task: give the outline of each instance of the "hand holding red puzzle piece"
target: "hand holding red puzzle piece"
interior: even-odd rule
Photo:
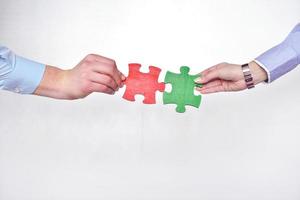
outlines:
[[[195,83],[194,79],[200,75],[189,75],[189,67],[183,65],[180,69],[180,74],[178,74],[168,71],[167,72],[164,79],[164,84],[163,82],[159,83],[158,80],[161,70],[159,67],[149,66],[149,72],[147,73],[140,72],[141,64],[135,63],[129,63],[129,73],[124,83],[126,85],[126,89],[123,98],[129,101],[135,101],[135,95],[139,94],[144,96],[143,103],[148,104],[155,104],[156,102],[155,95],[156,91],[164,92],[163,95],[163,104],[177,104],[176,111],[180,113],[186,112],[185,106],[188,105],[198,108],[200,105],[201,99],[201,95],[194,95],[194,87],[201,87],[201,85]],[[171,92],[165,92],[165,84],[171,84],[172,88]]]

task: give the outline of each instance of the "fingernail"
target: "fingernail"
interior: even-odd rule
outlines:
[[[203,84],[199,83],[195,83],[195,86],[198,88],[202,88],[203,86]]]
[[[123,75],[122,74],[121,78],[123,81],[127,78]]]
[[[199,77],[194,80],[196,83],[201,83],[202,79],[203,78]]]

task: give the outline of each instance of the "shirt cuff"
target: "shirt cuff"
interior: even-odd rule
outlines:
[[[298,63],[297,59],[297,52],[286,43],[284,42],[267,51],[255,59],[255,62],[259,65],[267,72],[268,76],[268,83],[269,83],[273,81],[290,71],[296,67]]]
[[[13,64],[14,68],[13,70],[5,80],[5,85],[4,89],[7,90],[23,94],[32,94],[37,88],[41,81],[42,80],[45,69],[45,65],[16,55]]]
[[[262,68],[264,69],[264,70],[267,74],[267,80],[263,82],[266,83],[270,83],[271,82],[270,79],[271,81],[270,73],[267,67],[262,64],[261,62],[255,59],[254,58],[254,62]]]

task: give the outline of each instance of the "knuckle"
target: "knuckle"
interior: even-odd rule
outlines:
[[[116,61],[113,59],[105,57],[107,58],[105,58],[106,62],[107,62],[112,65],[116,65]]]
[[[95,59],[95,55],[93,54],[89,54],[86,56],[86,60],[94,60]]]
[[[93,62],[89,59],[84,59],[82,63],[82,66],[85,68],[90,67],[92,63]]]
[[[114,66],[110,66],[108,70],[111,75],[112,73],[112,76],[115,72],[116,71]]]
[[[113,70],[116,70],[117,69],[115,60],[110,60],[110,65]]]
[[[114,59],[110,59],[112,64],[113,64],[114,68],[116,65],[116,61]]]

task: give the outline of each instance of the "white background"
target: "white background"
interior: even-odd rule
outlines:
[[[139,96],[135,104],[121,99],[124,89],[114,96],[94,94],[82,100],[64,101],[32,96],[24,96],[4,91],[0,91],[0,200],[7,200],[108,200],[115,199],[141,200],[146,199],[195,200],[275,200],[279,199],[300,200],[300,89],[300,69],[298,68],[270,85],[262,84],[254,90],[236,93],[205,95],[199,110],[189,106],[184,114],[175,113],[175,105],[162,105],[162,94],[157,94],[157,105],[143,105]],[[147,71],[147,65],[154,65],[163,69],[161,81],[167,69],[178,73],[181,65],[191,66],[191,73],[197,73],[210,66],[223,61],[241,64],[247,62],[283,40],[296,23],[300,21],[300,0],[244,0],[159,1],[117,0],[96,1],[0,0],[0,42],[22,56],[66,69],[73,67],[88,53],[95,53],[115,59],[121,71],[127,74],[127,63],[138,62],[143,65],[143,71]]]

